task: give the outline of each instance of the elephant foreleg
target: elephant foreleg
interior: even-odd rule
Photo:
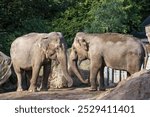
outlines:
[[[28,92],[33,92],[37,91],[37,79],[39,75],[39,73],[41,66],[39,65],[34,65],[34,67],[32,69],[32,77],[30,81],[30,86],[28,90],[30,91]]]
[[[41,90],[43,91],[47,91],[48,89],[48,80],[50,73],[51,64],[46,64],[45,66],[44,64],[43,71],[43,77]]]
[[[18,67],[17,69],[14,65],[14,69],[17,76],[17,91],[23,91],[22,84],[22,76],[21,71]]]
[[[22,78],[21,73],[16,73],[18,82],[17,86],[18,84],[17,91],[23,91],[22,84]]]
[[[99,85],[99,91],[105,91],[105,87],[104,74],[104,67],[101,67],[100,72]]]
[[[98,63],[94,61],[91,61],[90,74],[90,82],[91,86],[90,90],[92,91],[96,91],[97,89],[97,75],[100,68],[101,64]]]
[[[28,70],[30,71],[25,71],[25,83],[26,89],[28,89],[30,85],[30,81],[32,76],[32,70]]]

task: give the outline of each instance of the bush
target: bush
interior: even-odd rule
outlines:
[[[127,33],[131,32],[131,27],[133,27],[139,24],[140,19],[140,15],[138,18],[138,12],[136,11],[140,10],[135,6],[124,0],[102,0],[104,1],[100,0],[102,1],[98,3],[100,4],[96,4],[94,8],[93,6],[92,8],[89,12],[89,16],[93,18],[91,18],[91,23],[85,27],[85,30],[88,32],[114,32]],[[131,14],[132,12],[132,16]]]

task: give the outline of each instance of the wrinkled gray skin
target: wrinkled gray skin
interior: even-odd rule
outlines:
[[[17,91],[21,91],[23,90],[22,85],[22,75],[24,72],[24,70],[26,71],[25,73],[29,73],[28,77],[29,76],[32,74],[32,76],[30,82],[30,86],[28,90],[31,92],[33,92],[37,90],[37,85],[36,87],[37,81],[37,80],[41,66],[43,66],[43,77],[42,86],[41,90],[47,90],[48,77],[50,73],[51,61],[52,60],[58,60],[58,63],[59,61],[61,66],[65,77],[68,82],[68,87],[72,86],[73,82],[71,78],[68,73],[67,66],[66,47],[62,34],[59,32],[52,32],[50,33],[32,33],[22,36],[18,38],[12,43],[10,52],[14,69],[16,73],[18,81],[18,86]]]
[[[105,90],[104,81],[104,67],[107,66],[114,69],[125,70],[127,71],[128,76],[129,76],[134,73],[140,71],[142,65],[145,60],[145,66],[147,58],[147,54],[143,45],[138,39],[132,36],[115,33],[94,34],[89,34],[80,32],[76,34],[74,41],[72,45],[72,48],[69,60],[70,66],[70,70],[68,71],[73,71],[82,83],[87,83],[87,81],[84,81],[82,76],[78,68],[77,64],[78,60],[80,64],[83,60],[89,59],[90,61],[90,82],[91,86],[90,90],[94,91],[98,89],[96,83],[97,79],[97,74],[100,73],[99,86],[99,90]]]
[[[9,77],[10,77],[11,73],[11,67],[10,69],[11,65],[11,61],[10,57],[9,57],[3,53],[1,51],[0,54],[0,85],[1,85],[6,82]]]

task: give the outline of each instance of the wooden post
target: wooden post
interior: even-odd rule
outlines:
[[[107,70],[107,86],[109,86],[109,78],[110,80],[109,75],[109,68],[107,66],[106,70],[107,68],[106,72]]]
[[[119,70],[119,81],[123,80],[122,79],[122,72],[123,71]]]
[[[112,69],[112,83],[114,83],[114,69]]]

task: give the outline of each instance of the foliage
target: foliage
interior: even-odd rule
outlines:
[[[101,2],[100,2],[93,7],[92,8],[89,12],[89,14],[91,17],[91,21],[90,25],[85,28],[88,32],[114,32],[127,33],[131,32],[131,28],[136,26],[139,25],[141,16],[139,16],[139,12],[140,8],[137,8],[139,7],[135,5],[130,3],[132,1],[122,0],[101,0]]]
[[[68,6],[68,7],[65,11],[60,13],[60,15],[53,20],[51,24],[52,29],[56,30],[54,31],[58,31],[62,32],[67,40],[69,46],[71,46],[71,44],[73,40],[73,38],[77,32],[82,31],[84,31],[84,27],[88,22],[87,12],[88,12],[90,8],[91,0],[87,1],[89,0],[78,0],[74,1],[74,0],[73,1],[69,3],[72,5]]]
[[[149,15],[150,9],[149,4],[150,6],[150,0],[144,0],[141,1],[137,0],[1,0],[0,3],[0,50],[5,53],[9,54],[9,49],[12,42],[15,38],[24,34],[31,32],[44,32],[59,31],[63,33],[66,40],[69,46],[71,46],[74,37],[76,33],[80,31],[93,32],[111,32],[130,33],[134,30],[137,30],[139,25],[141,21]]]

